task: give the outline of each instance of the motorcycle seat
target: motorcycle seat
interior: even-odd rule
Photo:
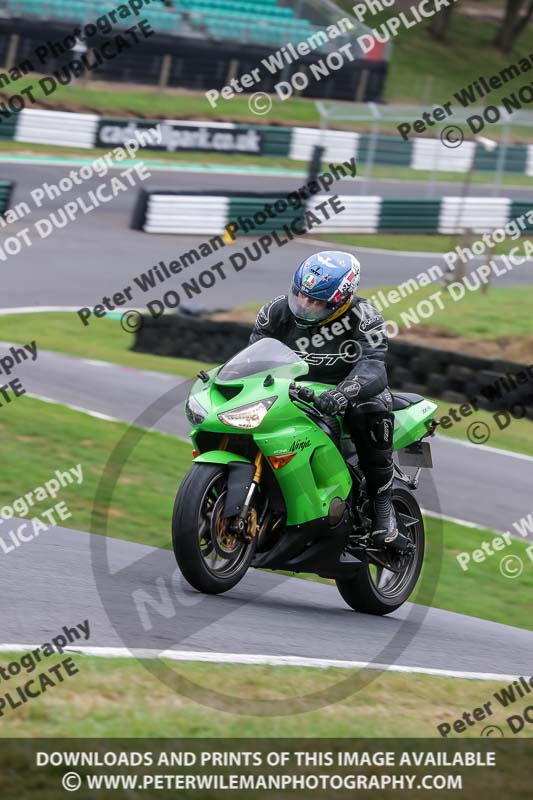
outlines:
[[[404,392],[402,393],[392,394],[392,410],[395,411],[404,409],[425,399],[421,395],[414,393],[410,393]]]

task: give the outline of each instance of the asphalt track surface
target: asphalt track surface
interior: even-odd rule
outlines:
[[[502,676],[530,674],[533,632],[449,612],[408,603],[385,619],[353,613],[345,604],[335,587],[251,570],[236,588],[221,596],[205,596],[192,591],[182,579],[170,551],[55,527],[0,559],[0,594],[3,610],[0,638],[5,643],[40,644],[61,631],[62,627],[89,619],[91,639],[72,644],[142,649],[190,651],[193,661],[195,651],[308,657],[394,664],[408,667],[489,673]],[[172,605],[164,614],[154,606],[149,611],[149,624],[141,618],[142,597],[159,597],[158,587],[165,586]]]
[[[388,654],[386,663],[508,674],[529,674],[533,635],[528,632],[446,612],[407,604],[386,620],[352,614],[334,588],[252,571],[236,589],[221,597],[204,597],[190,592],[179,578],[171,553],[112,540],[112,564],[131,566],[110,576],[104,563],[91,566],[89,534],[55,529],[0,559],[4,608],[1,638],[4,643],[38,643],[68,624],[90,617],[92,630],[91,645],[127,645],[140,647],[283,654],[363,660],[377,658],[384,644],[397,634],[396,651]],[[132,283],[132,277],[160,260],[169,260],[202,241],[197,237],[151,236],[127,230],[136,192],[131,192],[28,248],[2,266],[2,306],[90,305]],[[508,530],[513,522],[529,512],[532,461],[438,438],[434,444],[436,492],[426,478],[419,490],[420,503],[431,510],[496,529]],[[20,367],[16,372],[30,393],[131,422],[157,397],[180,382],[180,378],[101,364],[40,352],[37,362]],[[258,301],[285,290],[294,265],[316,249],[315,243],[293,243],[269,258],[240,272],[238,280],[226,281],[201,299],[206,307],[232,307],[240,303]],[[156,576],[173,576],[179,620],[162,620],[153,632],[143,632],[132,613],[132,590],[153,587]],[[293,190],[299,183],[291,179],[157,172],[150,184],[170,188],[253,188]],[[435,262],[434,256],[368,253],[364,257],[364,287],[396,283],[416,275]],[[16,202],[45,180],[54,183],[67,171],[62,168],[2,165],[2,177],[17,180]],[[157,424],[160,429],[183,437],[188,429],[179,406]],[[74,197],[65,194],[9,228],[11,234],[58,208]],[[377,194],[420,196],[420,186],[378,183],[370,188]],[[529,264],[500,280],[505,284],[533,284],[533,264]],[[131,305],[138,306],[161,295],[159,290]],[[96,179],[83,188],[92,189],[103,180]],[[344,181],[340,192],[350,191]],[[27,339],[39,338],[36,330]]]
[[[2,307],[44,306],[95,306],[106,295],[111,295],[132,284],[135,276],[163,260],[167,262],[208,240],[209,236],[150,235],[128,229],[137,191],[133,189],[61,229],[56,229],[46,240],[32,234],[33,244],[2,264]],[[317,241],[294,241],[256,262],[250,262],[237,275],[228,263],[230,254],[242,249],[249,240],[243,239],[186,269],[181,275],[145,293],[134,286],[132,306],[142,309],[149,300],[160,299],[168,289],[177,288],[179,282],[194,277],[220,259],[226,262],[228,279],[217,281],[213,288],[193,298],[194,305],[209,308],[231,308],[238,304],[259,302],[286,291],[296,265],[317,249]],[[110,178],[97,178],[54,200],[47,200],[39,210],[29,198],[29,192],[43,183],[56,184],[69,171],[68,167],[4,164],[1,168],[1,177],[15,180],[17,184],[14,203],[30,200],[31,214],[10,225],[5,233],[15,234],[77,197],[81,188],[85,192]],[[225,190],[241,188],[290,191],[304,183],[302,179],[184,172],[157,172],[143,185],[150,187],[197,189],[202,187]],[[363,267],[361,292],[382,285],[397,285],[436,264],[445,272],[447,268],[442,256],[365,251],[361,256]],[[533,285],[533,260],[494,280],[499,285]],[[423,196],[424,184],[374,182],[364,193],[381,194],[387,186],[393,196],[399,196],[408,185],[415,196]],[[340,193],[359,192],[358,181],[343,180],[338,185]],[[483,263],[483,259],[473,259],[467,267],[471,270]],[[516,190],[518,196],[526,198],[531,190]],[[446,185],[446,194],[453,191]]]
[[[443,437],[435,437],[432,441],[434,469],[424,471],[417,495],[420,505],[430,511],[500,531],[513,530],[511,524],[532,511],[531,487],[533,478],[533,460],[510,453],[495,452],[480,446],[466,444]],[[143,371],[98,361],[82,360],[61,354],[41,351],[35,362],[26,362],[14,371],[30,394],[88,410],[131,424],[156,400],[184,381],[178,377],[157,372]],[[186,439],[190,429],[183,410],[183,404],[178,404],[154,425],[154,429]],[[6,344],[0,342],[0,356],[5,350]]]

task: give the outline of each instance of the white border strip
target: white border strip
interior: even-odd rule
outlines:
[[[533,461],[533,456],[490,446],[482,444],[477,444],[464,440],[450,436],[445,436],[437,434],[436,435],[439,441],[454,442],[465,447],[473,448],[479,451],[484,451],[531,462]]]
[[[132,424],[117,418],[98,412],[90,410],[71,404],[66,403],[37,394],[30,392],[26,392],[26,396],[33,399],[52,404],[65,407],[101,420],[112,422],[121,422],[125,424]]]
[[[426,516],[439,519],[463,526],[475,529],[492,531],[494,530],[480,524],[446,515],[423,508],[421,508],[422,513]]]
[[[57,312],[77,312],[81,306],[76,307],[66,306],[31,306],[29,307],[16,307],[0,308],[0,315],[23,314]]]
[[[254,654],[221,653],[206,651],[189,651],[169,650],[161,652],[157,650],[145,649],[130,650],[125,647],[85,647],[65,648],[65,652],[90,656],[111,658],[166,659],[175,661],[192,662],[223,663],[251,665],[296,666],[316,668],[367,669],[390,672],[420,674],[471,680],[500,681],[511,681],[519,679],[520,675],[450,670],[415,666],[391,665],[365,662],[328,659],[319,659],[296,656],[285,656]],[[0,652],[24,652],[40,647],[36,644],[0,644]]]

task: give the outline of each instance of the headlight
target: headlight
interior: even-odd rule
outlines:
[[[194,396],[189,396],[185,408],[185,413],[187,418],[192,425],[198,425],[205,419],[208,413],[195,398]]]
[[[219,414],[218,417],[223,423],[235,427],[245,429],[250,429],[258,427],[277,398],[276,396],[255,403],[246,405],[228,412]]]

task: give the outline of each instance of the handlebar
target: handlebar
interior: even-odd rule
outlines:
[[[304,386],[300,386],[293,382],[290,385],[289,395],[294,399],[299,401],[304,404],[312,406],[315,412],[319,411],[312,405],[316,398],[315,392],[311,389]]]

